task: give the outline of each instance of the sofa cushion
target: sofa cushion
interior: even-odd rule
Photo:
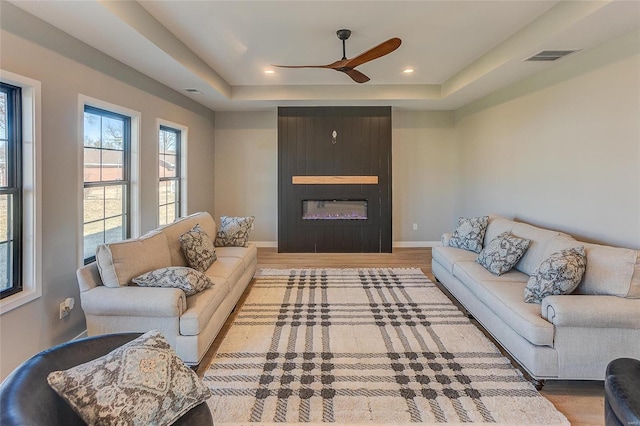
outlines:
[[[171,260],[171,266],[188,266],[188,263],[182,251],[180,241],[180,236],[191,229],[198,224],[203,231],[212,238],[216,233],[216,224],[210,214],[205,212],[200,212],[178,219],[172,223],[157,229],[165,235],[168,243]]]
[[[574,293],[581,294],[589,294],[610,295],[633,298],[640,298],[640,285],[638,272],[639,264],[639,252],[635,250],[594,244],[584,243],[585,250],[587,257],[587,266],[582,280]]]
[[[516,222],[512,220],[499,216],[493,215],[489,215],[488,225],[485,233],[484,242],[484,246],[485,246],[496,237],[501,234],[505,232],[511,233],[512,228]]]
[[[180,242],[182,251],[190,267],[200,272],[205,272],[216,259],[216,251],[213,242],[207,233],[202,230],[198,223],[192,229],[180,236]]]
[[[464,249],[478,253],[481,251],[488,222],[488,216],[478,217],[468,218],[460,217],[458,221],[458,225],[449,241],[449,246]]]
[[[247,247],[250,230],[252,229],[255,218],[254,216],[244,217],[235,217],[221,216],[220,221],[220,227],[215,240],[215,245],[221,247],[235,246],[236,247]]]
[[[126,286],[132,284],[132,279],[146,272],[164,267],[171,266],[171,258],[166,237],[162,232],[153,231],[137,239],[133,239],[112,243],[99,245],[96,252],[96,261],[102,282],[106,287],[117,287]]]
[[[214,286],[194,295],[187,297],[186,301],[187,305],[186,311],[180,316],[179,325],[180,334],[193,336],[199,334],[207,325],[217,309],[227,296],[229,288],[229,282],[223,279],[221,285],[219,280]]]
[[[540,305],[528,304],[523,301],[523,292],[529,277],[525,274],[515,270],[510,271],[500,276],[493,275],[476,262],[458,262],[454,267],[454,274],[473,294],[516,332],[531,343],[537,345],[553,346],[554,329],[552,324],[542,318]]]
[[[562,250],[552,254],[539,265],[529,279],[524,294],[524,301],[528,303],[541,303],[545,296],[570,294],[576,288],[583,276],[586,265],[586,257],[583,245],[566,250]]]
[[[477,261],[490,272],[495,275],[501,275],[509,271],[518,261],[522,257],[529,245],[530,241],[525,239],[519,238],[509,234],[508,232],[503,232],[491,241],[482,250],[478,256]]]
[[[133,282],[141,287],[177,288],[183,290],[187,296],[192,295],[212,286],[213,282],[203,273],[188,267],[165,267],[148,272],[134,278]]]
[[[449,273],[453,274],[453,267],[457,262],[466,261],[474,261],[477,257],[476,253],[461,249],[449,247],[436,246],[432,248],[432,254],[433,260],[437,262],[445,268]]]
[[[52,371],[47,378],[49,385],[66,401],[71,405],[76,413],[88,424],[168,425],[173,423],[187,411],[205,401],[211,396],[209,389],[203,385],[196,374],[180,359],[160,332],[153,330],[99,358],[63,371]]]
[[[253,261],[257,258],[257,246],[253,243],[249,243],[247,247],[220,247],[216,248],[217,255],[220,257],[233,257],[238,258],[242,260],[245,268],[248,268]]]
[[[218,260],[204,273],[215,282],[217,282],[216,278],[220,279],[221,278],[226,280],[230,285],[238,282],[245,270],[243,259],[232,257],[224,257],[220,256]]]
[[[520,260],[515,266],[516,269],[529,275],[533,274],[534,271],[546,257],[546,247],[554,238],[562,234],[560,232],[539,228],[528,224],[516,222],[512,229],[511,234],[518,237],[530,240],[529,247]]]

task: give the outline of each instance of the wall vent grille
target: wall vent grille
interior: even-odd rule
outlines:
[[[524,60],[527,61],[554,61],[564,57],[580,50],[546,50],[538,53]]]
[[[189,92],[188,93],[201,95],[204,94],[200,91],[194,88],[187,88],[183,90],[187,92]]]

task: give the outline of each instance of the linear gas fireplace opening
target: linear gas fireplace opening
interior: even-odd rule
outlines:
[[[368,205],[367,200],[302,200],[302,220],[368,220]]]

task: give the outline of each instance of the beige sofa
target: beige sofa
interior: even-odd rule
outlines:
[[[199,293],[186,297],[184,291],[173,288],[139,287],[131,283],[131,279],[148,271],[168,266],[188,266],[181,250],[179,237],[197,224],[214,240],[216,235],[216,223],[208,213],[196,213],[153,231],[139,238],[111,244],[98,250],[96,261],[77,270],[77,276],[81,292],[81,304],[86,316],[87,331],[90,336],[109,333],[130,332],[145,332],[152,329],[161,331],[185,363],[194,365],[199,363],[253,277],[257,263],[257,248],[252,242],[246,247],[216,247],[217,260],[204,272],[215,285]],[[106,286],[102,278],[108,281]]]
[[[491,215],[484,239],[484,245],[501,233],[507,231],[516,236],[532,240],[528,249],[512,270],[500,276],[493,275],[476,262],[477,253],[448,246],[450,234],[445,234],[442,239],[443,246],[433,247],[432,271],[434,275],[447,289],[526,371],[534,380],[555,379],[592,379],[603,380],[608,362],[619,357],[640,358],[640,251],[578,242],[568,235]],[[524,303],[524,289],[528,279],[538,265],[552,253],[582,244],[587,254],[587,267],[582,280],[573,294],[547,296],[540,304]]]

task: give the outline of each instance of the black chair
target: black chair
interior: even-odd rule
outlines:
[[[46,378],[51,371],[64,370],[95,359],[140,336],[143,333],[125,333],[96,336],[65,343],[37,354],[22,364],[7,377],[0,387],[0,426],[49,426],[62,425],[67,426],[86,425],[72,409],[48,384]],[[213,425],[212,417],[206,401],[190,410],[174,424],[179,425]]]
[[[605,383],[605,422],[606,426],[617,426],[640,425],[640,360],[628,358],[618,358],[609,363],[606,370]]]

